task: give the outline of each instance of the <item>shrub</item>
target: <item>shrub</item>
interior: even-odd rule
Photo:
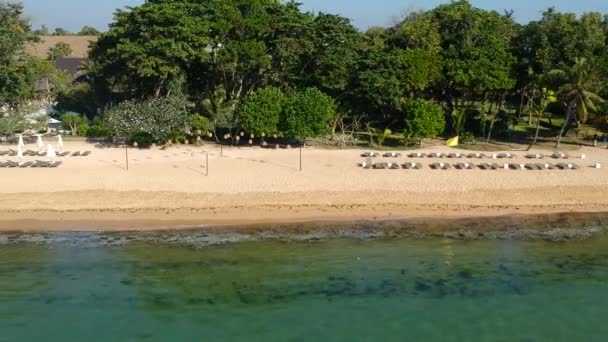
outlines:
[[[134,140],[136,136],[142,136],[151,137],[154,142],[166,141],[171,133],[179,131],[184,131],[191,123],[191,117],[186,109],[187,103],[183,98],[176,97],[168,98],[150,99],[142,102],[132,101],[126,101],[113,108],[106,113],[105,120],[111,131],[118,136],[124,137],[128,137]]]
[[[258,136],[264,133],[270,135],[278,133],[281,118],[286,102],[286,97],[280,89],[272,87],[267,87],[259,90],[246,98],[240,110],[240,115],[241,125],[243,129]]]
[[[136,142],[139,147],[143,147],[150,146],[151,144],[155,142],[155,141],[154,137],[150,134],[145,132],[140,132],[133,134],[130,138],[130,142]]]
[[[415,138],[420,139],[427,138],[431,138],[443,132],[446,125],[445,114],[442,108],[438,105],[429,101],[421,99],[407,101],[404,105],[405,119],[405,124],[406,128],[405,132],[406,138],[410,139]]]
[[[62,122],[63,128],[71,131],[71,134],[74,135],[86,136],[86,132],[89,128],[89,124],[88,120],[85,116],[75,113],[69,112],[61,115],[60,119]]]
[[[292,97],[287,103],[285,109],[282,127],[286,134],[291,138],[314,138],[329,133],[331,120],[336,116],[336,106],[333,99],[315,88],[308,88]]]
[[[200,131],[202,134],[210,129],[210,123],[209,119],[199,114],[194,114],[191,119],[191,125],[193,130],[196,131]]]

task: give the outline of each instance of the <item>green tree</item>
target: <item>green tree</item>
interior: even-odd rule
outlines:
[[[592,91],[598,87],[598,80],[596,71],[590,61],[585,58],[575,58],[575,64],[570,68],[566,70],[551,70],[550,75],[560,78],[565,82],[560,87],[557,94],[560,95],[569,103],[573,103],[575,109],[576,117],[572,118],[581,123],[585,123],[588,121],[590,112],[597,112],[596,104],[605,101],[600,96]]]
[[[58,59],[70,56],[72,54],[72,50],[70,45],[66,43],[62,42],[60,42],[55,45],[49,48],[49,50],[47,55],[47,59],[52,61],[56,61]]]
[[[496,101],[500,100],[500,94],[514,86],[515,81],[512,77],[513,66],[516,60],[511,51],[511,44],[517,32],[515,22],[510,14],[502,15],[494,11],[487,11],[475,8],[467,1],[454,1],[448,4],[441,5],[432,11],[432,15],[438,23],[442,46],[441,55],[444,62],[444,74],[442,88],[447,106],[452,109],[458,106],[457,99],[462,93],[477,94],[483,95],[489,93],[495,94]]]
[[[134,7],[129,10],[118,10],[115,15],[115,22],[111,25],[110,30],[102,34],[91,50],[91,57],[93,64],[91,76],[102,86],[108,88],[110,92],[123,93],[128,98],[149,97],[160,97],[168,94],[172,80],[181,79],[187,67],[196,60],[210,58],[207,52],[210,42],[209,34],[211,29],[208,18],[208,13],[204,5],[196,2],[168,1],[150,1],[141,6]]]
[[[58,93],[55,100],[56,103],[54,108],[60,112],[72,112],[84,114],[91,116],[97,114],[97,107],[95,98],[90,85],[85,83],[73,85]]]
[[[548,90],[543,88],[537,104],[533,105],[533,109],[537,116],[537,123],[536,127],[535,134],[533,141],[528,149],[528,150],[537,143],[538,138],[540,130],[541,121],[543,117],[547,111],[548,106],[552,104],[557,102],[557,98],[554,91]]]
[[[313,138],[330,133],[330,125],[336,114],[336,105],[332,98],[315,88],[307,88],[291,97],[286,104],[283,126],[283,130],[289,137],[301,139],[308,138]]]
[[[68,31],[62,28],[59,27],[55,29],[52,35],[57,36],[63,36],[70,35],[72,34]]]
[[[351,23],[349,19],[336,15],[320,13],[314,18],[308,37],[304,37],[311,45],[311,49],[300,57],[303,65],[299,73],[301,78],[300,85],[304,87],[314,87],[335,98],[344,96],[352,82],[353,70],[357,65],[363,41],[362,36]]]
[[[0,135],[6,137],[12,136],[16,133],[23,132],[27,126],[27,122],[25,116],[21,113],[17,111],[11,110],[6,113],[0,116]]]
[[[557,146],[560,145],[562,137],[569,129],[573,123],[579,124],[588,122],[590,112],[593,113],[597,112],[597,104],[605,102],[605,100],[592,91],[597,87],[598,82],[596,71],[588,59],[584,58],[575,58],[575,64],[570,68],[566,70],[552,70],[549,75],[560,78],[565,82],[558,88],[558,95],[561,96],[566,104],[566,119],[560,131],[557,142]]]
[[[248,96],[244,101],[240,111],[240,122],[243,129],[259,137],[262,133],[270,135],[278,133],[281,119],[287,98],[279,88],[269,87],[259,89],[254,93]]]
[[[86,130],[88,127],[88,119],[84,116],[76,113],[68,112],[61,115],[60,118],[65,128],[71,131],[71,134],[75,136],[78,135],[86,135]]]
[[[409,100],[404,103],[403,108],[405,115],[405,133],[406,139],[416,139],[431,138],[436,136],[444,131],[446,125],[445,118],[445,114],[441,106],[426,100],[419,99],[415,100]]]
[[[192,128],[198,135],[202,134],[206,132],[211,128],[209,119],[199,114],[194,114],[191,119],[191,124]]]
[[[0,2],[0,66],[6,66],[16,62],[24,55],[25,46],[29,43],[35,42],[38,40],[31,31],[30,21],[24,15],[23,5],[19,3],[14,3]]]
[[[46,36],[50,35],[50,33],[48,27],[45,25],[41,25],[40,29],[32,31],[34,32],[32,33],[38,36]]]
[[[93,27],[89,26],[83,26],[81,30],[78,33],[78,35],[83,36],[98,36],[102,33],[100,31]]]

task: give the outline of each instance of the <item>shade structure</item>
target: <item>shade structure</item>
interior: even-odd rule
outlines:
[[[24,135],[20,134],[18,136],[18,146],[24,147],[25,146],[23,138],[23,136]]]
[[[42,148],[44,147],[44,143],[42,139],[42,135],[37,135],[37,140],[36,145],[38,148]]]
[[[21,160],[23,157],[23,147],[19,144],[18,143],[17,150],[17,157]]]
[[[61,150],[63,147],[64,146],[62,137],[63,136],[59,135],[58,136],[57,144],[58,150]]]
[[[47,144],[47,154],[46,152],[47,157],[51,158],[55,158],[57,156],[56,152],[54,148],[50,143],[48,146]]]

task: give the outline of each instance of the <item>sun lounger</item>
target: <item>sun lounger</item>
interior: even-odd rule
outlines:
[[[574,170],[578,169],[578,166],[576,164],[570,163],[560,163],[556,165],[558,169],[563,170]]]
[[[375,163],[373,166],[374,169],[388,169],[388,163]]]
[[[425,153],[418,152],[416,153],[411,153],[407,155],[410,158],[426,158],[427,156],[427,154]]]
[[[0,151],[0,156],[4,156],[8,154],[10,152],[8,151]]]
[[[447,170],[452,168],[452,166],[448,163],[433,163],[432,165],[431,163],[431,168],[437,170]]]
[[[18,162],[8,161],[7,160],[5,168],[6,167],[9,168],[14,168],[19,167],[19,163]]]
[[[55,168],[61,165],[62,163],[62,161],[56,161],[51,163],[47,166],[49,167],[52,168]]]
[[[36,162],[30,166],[33,168],[46,167],[50,164],[50,162],[37,160],[36,160]]]
[[[485,169],[483,170],[497,170],[504,169],[504,164],[500,165],[496,163],[482,163],[484,164],[480,164],[485,166]],[[508,164],[507,164],[508,166],[510,165]]]
[[[467,170],[474,169],[475,167],[475,165],[471,163],[457,163],[455,166],[456,169],[463,170]]]
[[[25,168],[29,167],[35,163],[33,162],[29,161],[31,162],[20,163],[19,166],[21,168]]]
[[[544,156],[540,154],[527,154],[525,157],[525,158],[530,159],[544,159]]]
[[[8,166],[8,162],[0,162],[0,168],[4,168]]]
[[[402,165],[403,169],[410,170],[419,170],[422,168],[422,164],[417,162],[409,162]]]
[[[401,169],[401,166],[397,163],[388,163],[388,168],[391,169]]]
[[[551,156],[551,158],[556,159],[569,159],[569,155],[562,153],[553,153]]]
[[[79,156],[84,157],[89,156],[91,153],[91,151],[86,151],[84,152]]]
[[[379,153],[375,152],[366,152],[361,155],[363,157],[378,157],[380,156]]]
[[[487,163],[483,163],[478,166],[478,167],[483,170],[494,170],[503,169],[504,167],[505,166],[494,163],[493,164]]]
[[[73,153],[72,154],[71,156],[73,157],[80,156],[81,152],[80,154],[80,151],[77,151]]]
[[[57,156],[59,157],[63,157],[67,156],[72,152],[68,151],[63,151],[65,152],[58,153]]]
[[[402,153],[388,152],[390,153],[385,153],[383,156],[383,157],[388,158],[395,158],[403,156],[400,154]]]

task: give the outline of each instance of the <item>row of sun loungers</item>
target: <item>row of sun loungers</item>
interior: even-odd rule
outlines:
[[[517,157],[516,155],[509,153],[492,154],[476,153],[423,153],[420,152],[414,153],[407,154],[407,157],[412,158],[450,158],[454,159],[458,158],[479,159],[487,158],[498,159],[512,159]],[[551,154],[528,154],[524,157],[528,159],[543,159],[547,158],[556,159],[568,159],[572,158],[570,155],[562,153],[553,153]],[[402,157],[401,153],[392,152],[381,154],[377,152],[366,152],[361,155],[363,157],[378,157],[393,158]],[[581,159],[585,159],[585,156],[581,154]]]
[[[55,168],[61,165],[63,163],[60,161],[51,162],[45,161],[33,161],[21,163],[17,162],[9,161],[4,162],[0,162],[0,168]]]
[[[576,170],[579,168],[576,164],[570,163],[548,164],[550,163],[531,163],[521,164],[507,163],[503,164],[493,163],[483,163],[479,164],[469,163],[458,163],[454,164],[446,163],[433,163],[428,166],[434,170],[448,170],[452,169],[463,170],[470,170],[474,169],[485,170],[501,170],[503,169],[514,170]],[[359,165],[365,169],[397,169],[418,170],[423,168],[423,164],[413,162],[404,164],[383,162],[377,163],[364,162]]]
[[[552,154],[546,154],[548,155],[542,154],[529,154],[525,156],[528,159],[543,159],[547,158],[558,159],[568,159],[573,158],[567,154],[561,153],[554,153]],[[584,155],[581,155],[581,158],[584,159]]]
[[[72,153],[72,152],[67,151],[65,152],[57,153],[58,158],[59,157],[69,157],[67,156],[75,157],[79,157],[77,156],[84,157],[91,155],[91,151],[86,151],[82,152],[78,151]],[[47,152],[46,151],[42,152],[38,152],[30,150],[28,150],[23,152],[23,156],[46,156]],[[17,156],[17,151],[11,150],[7,151],[0,151],[0,156],[13,156],[11,157]]]
[[[470,153],[466,154],[462,153],[411,153],[407,155],[410,158],[454,158],[452,159],[461,158],[471,158],[480,159],[484,158],[505,159],[512,159],[517,156],[510,153],[493,154],[488,155],[481,153]],[[399,153],[392,152],[383,154],[376,152],[366,152],[361,155],[363,157],[376,157],[395,158],[403,156]]]

